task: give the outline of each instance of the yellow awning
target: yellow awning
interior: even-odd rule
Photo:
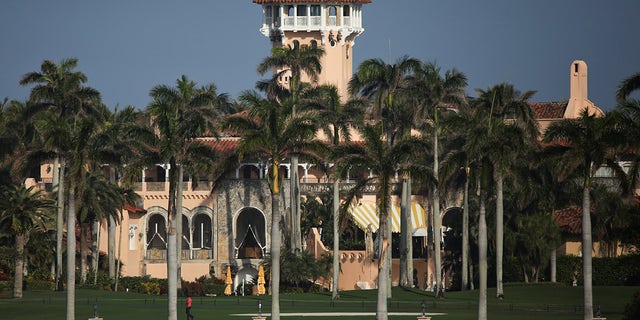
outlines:
[[[379,229],[379,223],[378,210],[376,205],[371,203],[353,205],[349,210],[351,217],[358,227],[365,231],[370,228],[375,232]],[[425,233],[427,226],[427,221],[424,210],[419,203],[412,203],[411,208],[411,225],[409,230],[413,234],[425,235]],[[398,205],[394,205],[391,212],[392,222],[392,232],[399,233],[401,225],[401,219],[400,208]]]

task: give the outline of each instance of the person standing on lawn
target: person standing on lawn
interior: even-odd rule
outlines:
[[[193,320],[194,318],[194,317],[191,313],[192,303],[192,299],[189,294],[188,296],[187,294],[186,305],[186,312],[187,320]]]

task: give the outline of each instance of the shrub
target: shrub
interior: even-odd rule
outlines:
[[[23,288],[26,290],[35,291],[52,291],[55,289],[55,285],[53,281],[47,280],[41,280],[29,279],[29,278],[24,280],[23,284]]]
[[[633,299],[630,303],[626,305],[624,313],[624,317],[623,320],[629,320],[640,319],[640,292],[639,292],[634,295]]]

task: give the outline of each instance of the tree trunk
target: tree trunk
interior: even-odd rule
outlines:
[[[582,212],[582,250],[584,293],[584,320],[592,320],[593,316],[593,306],[592,283],[592,237],[591,233],[590,206],[590,194],[589,196],[590,188],[589,184],[586,180],[583,189]]]
[[[390,299],[392,298],[392,252],[391,248],[393,248],[392,242],[393,242],[391,235],[392,233],[392,218],[391,214],[392,210],[391,205],[391,201],[389,201],[389,206],[387,207],[386,224],[386,228],[385,232],[388,236],[387,235],[388,247],[388,254],[385,256],[386,260],[385,264],[387,267],[387,279],[386,284],[387,290],[387,298]]]
[[[551,272],[550,276],[550,280],[552,283],[556,283],[557,280],[556,279],[557,272],[556,261],[557,261],[556,254],[557,253],[556,249],[554,249],[551,251],[550,258],[550,272]]]
[[[413,239],[411,223],[412,219],[412,209],[413,207],[411,199],[412,191],[412,180],[410,174],[407,178],[407,198],[406,202],[408,207],[407,208],[408,218],[407,222],[408,230],[406,241],[407,241],[406,247],[407,253],[407,261],[406,270],[408,280],[407,287],[411,288],[415,285],[418,285],[413,282],[413,244],[412,239]]]
[[[121,264],[121,254],[122,234],[123,231],[122,220],[119,225],[118,244],[117,263],[115,275],[115,280],[114,291],[118,291],[119,278],[120,274]],[[122,208],[120,212],[124,214],[124,208]]]
[[[176,186],[176,196],[175,200],[176,206],[175,219],[176,241],[176,251],[177,249],[176,263],[177,289],[181,289],[181,266],[183,247],[182,249],[183,237],[183,216],[182,212],[183,188],[184,170],[182,165],[178,165],[178,179],[177,177],[178,182]]]
[[[68,195],[67,229],[67,281],[67,311],[66,320],[75,320],[75,285],[76,239],[75,226],[76,222],[75,205],[75,194],[74,187],[70,184]]]
[[[469,201],[468,203],[469,195],[469,172],[470,168],[465,166],[466,177],[464,189],[463,200],[463,209],[462,232],[462,269],[461,290],[464,291],[468,289],[469,285],[469,267],[468,269],[469,263]]]
[[[116,219],[112,216],[110,214],[107,220],[108,230],[108,267],[109,279],[114,280],[116,272],[115,260],[116,260],[115,256],[116,226]],[[115,168],[110,168],[110,182],[117,185],[115,174]],[[123,214],[122,210],[120,214]]]
[[[271,291],[272,296],[271,317],[272,320],[279,320],[280,318],[279,290],[280,274],[280,261],[281,241],[280,222],[279,193],[275,192],[272,193],[272,214],[271,237],[271,256],[272,260],[271,273]]]
[[[25,260],[24,249],[26,244],[25,235],[23,234],[15,234],[15,247],[16,251],[14,279],[13,298],[22,298],[23,294],[22,287],[23,289],[24,264]]]
[[[376,313],[376,320],[388,320],[388,310],[387,306],[388,292],[389,272],[390,267],[388,263],[387,255],[391,255],[388,238],[387,229],[387,216],[381,215],[379,219],[379,236],[382,241],[378,241],[378,250],[379,254],[378,267],[378,291]]]
[[[88,263],[87,258],[89,250],[88,238],[89,230],[89,224],[80,221],[79,226],[80,224],[80,281],[82,285],[86,284],[87,276],[87,269]]]
[[[92,257],[93,255],[92,264],[92,268],[94,277],[93,282],[94,286],[97,285],[98,272],[99,262],[99,245],[100,229],[101,225],[97,218],[93,223],[92,249]]]
[[[177,177],[176,170],[177,166],[174,158],[169,159],[169,193],[168,206],[167,255],[167,288],[168,304],[167,308],[168,316],[168,320],[177,320],[177,281],[177,259],[178,253],[177,244],[176,227],[174,224],[176,217],[179,213],[176,203],[176,189]]]
[[[504,298],[503,281],[503,238],[504,234],[503,223],[504,212],[503,193],[503,176],[500,170],[497,167],[495,171],[496,189],[496,282],[496,296],[499,300]]]
[[[63,254],[64,217],[65,203],[65,187],[64,183],[65,171],[65,163],[64,159],[60,159],[59,167],[57,166],[58,158],[55,159],[54,166],[54,172],[59,171],[57,179],[53,181],[57,184],[57,206],[56,229],[56,275],[55,282],[56,290],[59,291],[65,290],[62,282]]]
[[[402,181],[400,214],[401,228],[400,252],[399,271],[399,281],[400,285],[404,287],[408,287],[408,278],[407,267],[408,263],[407,240],[407,235],[410,222],[411,221],[407,219],[410,217],[407,213],[407,181],[406,177],[403,177]]]
[[[437,127],[434,134],[434,154],[433,161],[434,159],[433,173],[436,180],[433,191],[433,206],[434,238],[434,253],[436,281],[436,298],[443,298],[444,294],[442,286],[441,265],[441,227],[440,208],[439,185],[438,187],[439,179],[438,180],[439,173],[438,142]]]
[[[335,300],[339,298],[339,275],[340,271],[339,258],[339,210],[340,206],[339,187],[340,182],[338,178],[335,178],[333,186],[333,262],[332,267],[333,271],[332,284],[332,300]]]
[[[299,189],[300,185],[300,181],[298,173],[298,156],[294,154],[291,158],[290,183],[290,192],[291,214],[291,248],[293,252],[299,254],[302,248],[301,230],[300,219],[301,221],[300,206],[300,194]]]
[[[482,190],[481,189],[478,228],[478,236],[479,258],[479,293],[478,316],[478,320],[487,320],[487,236],[486,213],[486,191]]]

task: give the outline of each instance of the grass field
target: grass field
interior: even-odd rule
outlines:
[[[511,284],[505,286],[505,299],[501,301],[495,299],[495,289],[488,291],[489,302],[488,311],[490,319],[518,319],[522,320],[535,319],[582,319],[582,288],[556,284],[539,284],[533,285]],[[281,315],[286,320],[308,319],[337,319],[347,317],[357,319],[373,319],[374,315],[347,316],[347,313],[375,313],[376,290],[362,290],[341,292],[341,298],[332,304],[330,293],[310,294],[281,294]],[[77,290],[76,295],[76,319],[88,319],[94,315],[94,305],[98,306],[98,314],[106,320],[133,319],[141,320],[166,318],[167,308],[166,296],[152,296],[134,293],[120,293],[90,290]],[[445,299],[435,300],[433,294],[421,291],[393,288],[393,298],[389,302],[390,319],[414,319],[421,313],[423,300],[428,314],[433,312],[432,319],[477,319],[477,292],[448,292]],[[64,319],[66,315],[66,292],[25,291],[23,300],[0,298],[0,319],[9,320]],[[269,296],[249,297],[195,297],[192,312],[196,319],[236,320],[249,319],[258,312],[258,301],[262,303],[262,312],[268,314],[271,302]],[[621,319],[624,306],[631,301],[634,293],[640,291],[640,287],[594,287],[594,305],[599,305],[603,315],[610,319]],[[179,299],[178,318],[185,319],[184,308],[184,299]],[[309,317],[313,313],[336,313],[313,317]],[[285,315],[288,313],[298,313],[298,315]]]

